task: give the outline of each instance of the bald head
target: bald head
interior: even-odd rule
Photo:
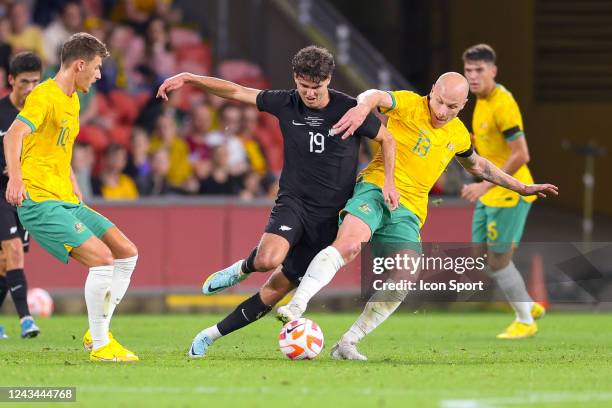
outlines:
[[[447,72],[440,76],[432,88],[429,101],[432,125],[436,128],[442,127],[456,117],[459,112],[465,105],[469,91],[469,84],[464,76],[456,72]]]
[[[459,73],[455,72],[448,72],[441,75],[433,86],[438,87],[440,93],[445,95],[446,97],[454,99],[463,100],[467,99],[469,89],[469,85],[467,79]]]

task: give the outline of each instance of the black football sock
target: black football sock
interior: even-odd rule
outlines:
[[[241,268],[242,272],[246,274],[251,273],[255,271],[254,262],[257,252],[257,247],[255,247],[247,258],[246,257],[244,261],[242,264]]]
[[[264,316],[272,309],[272,306],[264,305],[258,292],[255,295],[241,303],[237,308],[217,324],[217,328],[223,336],[235,331],[252,323]]]
[[[1,307],[8,292],[8,285],[5,276],[0,276],[0,307]]]
[[[23,269],[15,269],[13,270],[7,271],[6,276],[7,283],[18,314],[20,318],[31,315],[27,303],[27,281]]]

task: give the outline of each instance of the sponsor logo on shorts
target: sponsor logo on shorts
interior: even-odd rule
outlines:
[[[78,233],[85,231],[85,227],[82,223],[78,222],[74,224],[75,231]]]
[[[287,226],[285,225],[281,225],[279,228],[279,230],[284,231],[288,231],[292,230],[292,227]]]
[[[10,234],[15,234],[17,231],[17,226],[14,226],[10,228]]]
[[[358,207],[360,211],[366,214],[368,214],[372,211],[371,210],[368,204],[366,202]]]

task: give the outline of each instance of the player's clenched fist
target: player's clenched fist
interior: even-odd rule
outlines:
[[[26,197],[26,192],[24,183],[22,178],[17,178],[13,177],[8,180],[5,199],[11,204],[20,206]]]

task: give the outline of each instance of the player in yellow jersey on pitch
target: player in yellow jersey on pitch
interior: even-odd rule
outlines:
[[[522,197],[518,193],[497,186],[485,180],[481,182],[465,185],[462,190],[462,197],[477,204],[474,213],[472,229],[472,242],[487,244],[488,250],[488,261],[490,274],[504,293],[516,314],[516,320],[496,337],[503,339],[518,339],[530,337],[537,333],[537,326],[534,320],[546,313],[544,307],[533,301],[527,292],[523,278],[512,261],[515,246],[520,242],[529,210],[536,196]],[[475,148],[477,152],[507,173],[526,184],[534,183],[527,164],[530,158],[521,115],[518,105],[510,92],[495,80],[497,72],[495,51],[487,44],[478,44],[467,49],[463,54],[464,70],[471,90],[477,97],[472,124]]]
[[[461,74],[450,72],[443,75],[436,81],[428,97],[407,91],[388,92],[371,89],[357,96],[358,105],[347,112],[334,128],[345,137],[350,136],[360,125],[371,110],[378,107],[389,119],[387,127],[396,140],[395,185],[400,194],[400,206],[391,212],[383,198],[381,191],[383,172],[381,157],[377,155],[358,177],[353,196],[347,203],[341,214],[341,225],[335,241],[314,258],[289,304],[278,309],[277,313],[279,320],[288,321],[302,316],[309,300],[331,280],[339,269],[359,254],[362,242],[383,243],[414,243],[414,247],[406,252],[418,255],[420,239],[419,231],[426,218],[429,191],[454,156],[470,173],[526,196],[537,194],[557,194],[557,188],[549,184],[526,184],[517,180],[474,152],[468,131],[456,116],[466,103],[469,89],[467,81]],[[360,317],[332,348],[332,359],[367,360],[365,356],[358,352],[356,344],[391,315],[408,293],[403,289],[375,293],[370,299]]]
[[[126,292],[137,260],[137,248],[108,219],[83,204],[82,196],[71,168],[72,147],[79,131],[79,100],[76,91],[86,92],[101,76],[100,70],[103,58],[109,56],[106,46],[91,34],[77,32],[61,48],[61,66],[56,76],[37,86],[27,97],[24,107],[3,137],[9,179],[6,192],[7,202],[18,206],[17,211],[22,224],[45,250],[58,259],[67,263],[69,255],[89,268],[84,290],[88,314],[89,328],[84,337],[84,346],[91,349],[90,360],[108,362],[137,361],[139,357],[122,346],[110,335],[109,326],[113,311]]]

